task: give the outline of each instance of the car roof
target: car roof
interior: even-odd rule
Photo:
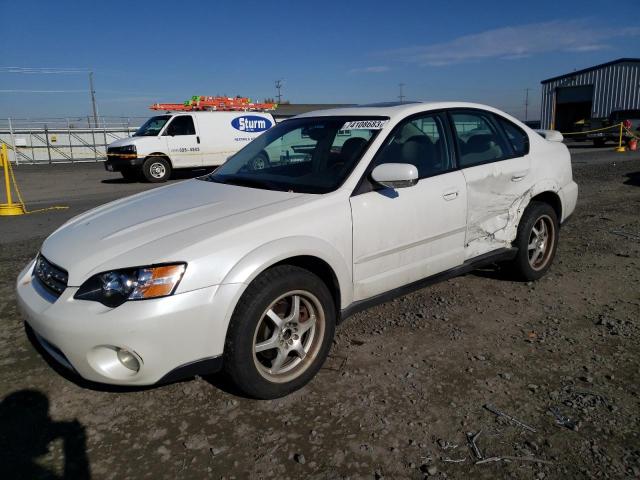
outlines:
[[[383,116],[392,119],[430,110],[461,108],[469,108],[487,110],[505,116],[509,116],[501,111],[490,106],[476,103],[452,101],[432,102],[414,102],[392,102],[361,105],[351,107],[337,108],[307,112],[293,118],[299,118],[323,116],[357,116],[368,117]]]

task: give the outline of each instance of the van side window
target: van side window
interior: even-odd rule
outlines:
[[[175,136],[192,135],[196,134],[193,120],[190,115],[181,115],[183,116],[178,116],[173,119],[167,128],[165,135]]]
[[[451,115],[460,156],[459,162],[461,168],[464,168],[500,160],[512,156],[511,150],[504,140],[503,136],[492,121],[489,113],[485,114],[478,111],[453,111]]]
[[[512,147],[516,156],[523,156],[529,153],[529,138],[525,131],[513,123],[502,117],[496,116],[500,124],[503,128]]]
[[[399,125],[391,137],[379,152],[375,161],[375,166],[386,163],[408,163],[417,167],[419,178],[425,178],[449,171],[452,167],[449,157],[442,123],[440,117],[436,114],[425,114],[427,115],[410,118]]]

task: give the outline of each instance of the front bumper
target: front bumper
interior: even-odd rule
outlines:
[[[116,171],[121,171],[124,169],[136,168],[142,165],[144,161],[144,158],[132,156],[119,156],[111,154],[108,154],[107,159],[104,163],[105,170],[113,172]]]
[[[32,278],[33,261],[20,275],[17,282],[17,297],[19,307],[41,346],[60,364],[75,371],[86,380],[102,383],[125,385],[149,385],[199,373],[207,373],[220,367],[227,327],[231,312],[230,306],[234,305],[243,288],[240,283],[208,287],[163,298],[128,302],[112,310],[99,303],[73,299],[78,287],[67,287],[59,298],[54,297]],[[136,372],[126,369],[117,359],[117,348],[122,348],[134,353],[140,361],[140,369]],[[204,367],[208,372],[198,372],[198,366]]]

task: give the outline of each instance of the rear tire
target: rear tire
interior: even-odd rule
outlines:
[[[557,248],[559,237],[559,222],[555,211],[548,203],[533,201],[525,210],[520,221],[516,239],[513,244],[518,250],[517,256],[508,265],[509,269],[515,278],[524,281],[534,281],[544,276],[552,264]]]
[[[295,266],[281,265],[272,268],[261,274],[249,285],[236,306],[229,325],[224,351],[224,369],[238,388],[244,393],[254,398],[269,399],[281,397],[301,388],[312,379],[324,362],[330,349],[335,330],[336,316],[334,301],[325,283],[313,273]]]
[[[148,157],[143,164],[142,169],[142,173],[147,181],[153,183],[165,182],[170,178],[172,169],[169,162],[165,157]]]

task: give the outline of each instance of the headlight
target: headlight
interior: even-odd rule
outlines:
[[[186,263],[161,265],[118,270],[101,273],[93,276],[83,284],[75,295],[76,299],[97,301],[108,307],[114,308],[129,300],[138,300],[156,298],[172,295],[180,282],[186,268]]]
[[[136,146],[134,145],[128,145],[120,147],[122,152],[125,153],[136,153]]]

